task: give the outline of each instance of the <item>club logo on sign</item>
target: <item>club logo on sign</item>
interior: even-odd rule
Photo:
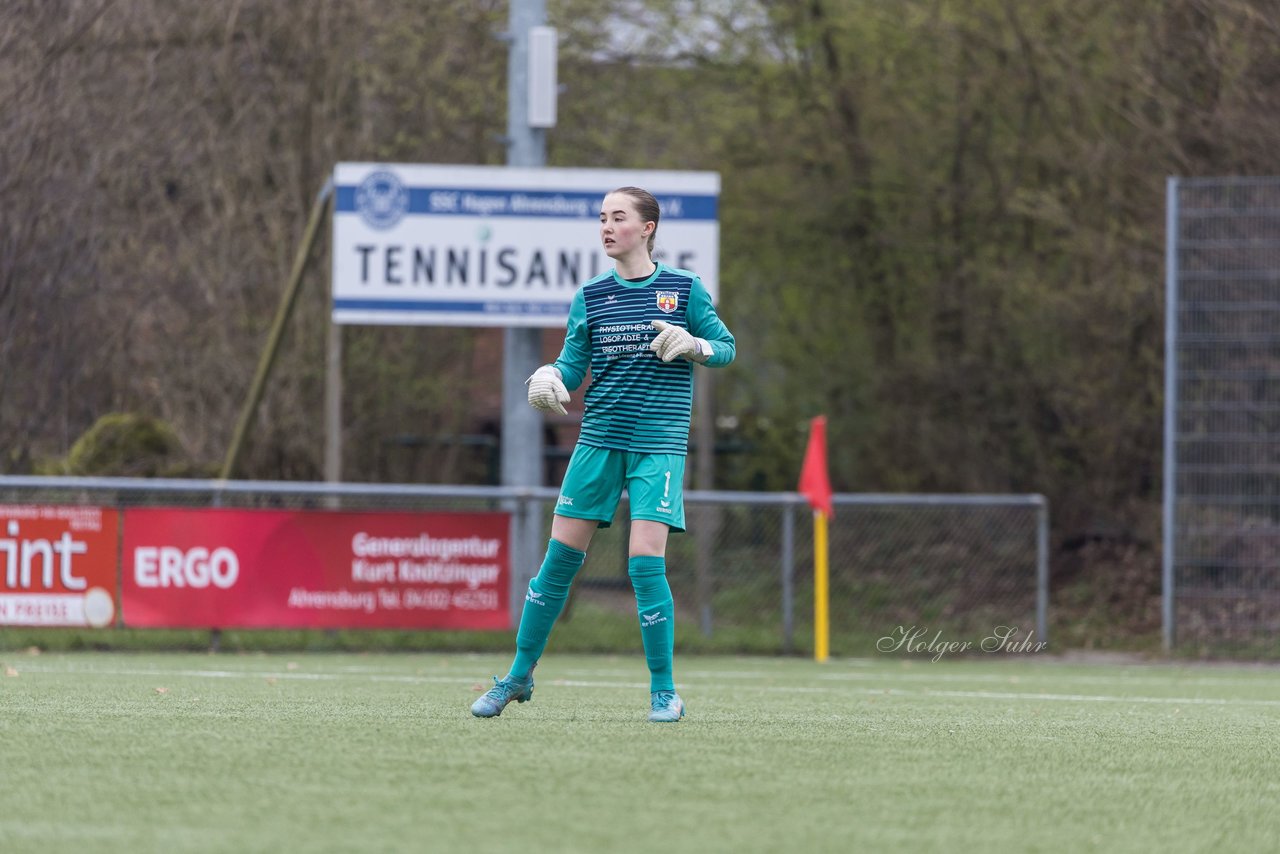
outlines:
[[[656,303],[658,308],[665,313],[671,314],[678,308],[678,293],[674,291],[660,291],[656,293]]]
[[[355,198],[356,208],[364,222],[373,228],[381,230],[389,229],[399,223],[409,207],[409,191],[394,173],[384,170],[370,173],[356,189]]]

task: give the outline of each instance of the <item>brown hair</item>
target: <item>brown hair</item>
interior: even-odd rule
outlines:
[[[643,222],[653,221],[655,225],[655,230],[648,235],[647,250],[652,254],[658,224],[660,217],[660,211],[657,199],[649,192],[641,188],[628,186],[613,190],[611,194],[615,193],[627,195],[633,200],[637,212]]]

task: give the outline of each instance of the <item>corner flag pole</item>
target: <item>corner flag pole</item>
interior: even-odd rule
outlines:
[[[829,656],[829,599],[828,520],[833,514],[832,492],[828,474],[826,440],[826,416],[815,416],[810,423],[810,432],[798,488],[799,492],[807,498],[813,509],[814,522],[814,656],[816,661],[825,662]]]
[[[821,510],[814,510],[814,557],[815,563],[814,576],[814,632],[814,659],[819,662],[826,662],[829,656],[829,579],[827,525],[827,515]]]

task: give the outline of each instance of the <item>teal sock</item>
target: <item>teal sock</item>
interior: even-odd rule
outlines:
[[[509,675],[526,679],[543,652],[551,631],[566,602],[573,579],[585,560],[585,553],[552,539],[538,574],[530,581],[517,634],[517,650]]]
[[[664,558],[657,556],[637,556],[629,558],[628,569],[635,593],[642,639],[651,676],[651,691],[673,691],[674,603],[666,576]]]

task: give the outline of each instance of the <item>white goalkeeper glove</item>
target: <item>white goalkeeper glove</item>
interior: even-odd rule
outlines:
[[[570,396],[558,369],[549,364],[539,367],[526,381],[528,392],[528,402],[533,408],[545,411],[555,411],[562,415],[567,414],[563,404],[570,402]]]
[[[654,320],[651,325],[660,332],[651,342],[649,346],[663,362],[670,362],[681,356],[690,361],[704,363],[712,356],[711,345],[704,339],[695,337],[685,329],[659,320]]]

